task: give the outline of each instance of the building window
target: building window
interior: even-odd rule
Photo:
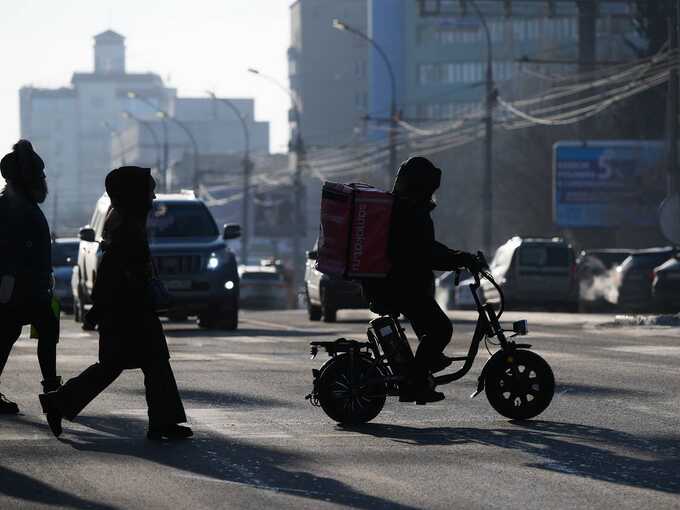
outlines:
[[[439,64],[421,64],[419,67],[419,76],[418,80],[419,84],[423,85],[440,82],[439,71]]]

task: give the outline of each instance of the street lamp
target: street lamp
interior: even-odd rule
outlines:
[[[167,126],[164,118],[162,120],[163,144],[163,163],[161,171],[162,181],[162,189],[167,192],[167,174],[169,158],[168,133]],[[138,99],[154,110],[157,114],[159,110],[157,106],[146,97],[132,91],[128,91],[127,96],[131,99]]]
[[[262,73],[258,70],[253,68],[248,68],[248,72],[263,78],[273,84],[288,95],[291,100],[293,108],[293,113],[295,117],[296,129],[294,140],[291,141],[291,147],[295,153],[296,157],[296,167],[294,177],[294,209],[295,225],[293,225],[293,252],[294,284],[296,289],[304,271],[303,265],[302,242],[302,230],[305,224],[303,208],[306,204],[303,203],[302,171],[304,163],[304,156],[305,152],[301,127],[300,106],[299,101],[295,93],[290,89],[271,76]]]
[[[155,110],[158,117],[163,121],[164,137],[164,156],[165,160],[164,167],[164,190],[168,191],[167,173],[168,165],[168,149],[166,120],[172,122],[183,130],[191,142],[193,151],[193,190],[197,191],[197,183],[199,168],[199,151],[197,142],[193,134],[185,124],[174,117],[169,115],[166,111],[157,106],[147,98],[135,92],[129,91],[127,97],[140,99],[143,102]]]
[[[483,187],[483,244],[488,253],[491,253],[493,248],[492,243],[493,239],[492,232],[493,208],[493,175],[492,171],[493,159],[493,110],[495,102],[495,93],[493,81],[492,52],[492,44],[491,35],[485,17],[477,5],[474,0],[469,1],[475,11],[481,22],[485,33],[487,50],[486,83],[485,114],[485,132],[484,159],[485,165]]]
[[[153,140],[156,153],[156,168],[161,172],[161,146],[159,141],[158,136],[153,128],[152,128],[150,123],[139,118],[130,112],[128,111],[121,112],[121,116],[126,119],[130,119],[136,122],[149,132]]]
[[[387,172],[388,186],[389,187],[394,176],[397,164],[396,157],[396,136],[398,116],[396,101],[396,82],[392,65],[387,55],[383,49],[373,38],[338,19],[333,19],[332,23],[332,27],[341,31],[346,31],[355,35],[369,42],[379,55],[383,61],[387,69],[390,81],[391,94],[390,99],[389,157]]]
[[[241,257],[244,264],[248,264],[249,228],[249,214],[250,192],[250,179],[252,167],[252,163],[250,159],[250,135],[247,123],[239,110],[233,102],[226,98],[218,98],[213,91],[207,91],[207,94],[214,100],[222,103],[232,110],[240,122],[243,131],[244,139],[244,155],[242,163],[243,173],[243,190],[242,213],[242,242]]]
[[[125,158],[125,149],[119,131],[112,126],[108,121],[104,121],[100,124],[104,127],[115,137],[118,143],[121,156],[121,165],[124,166],[126,165]]]

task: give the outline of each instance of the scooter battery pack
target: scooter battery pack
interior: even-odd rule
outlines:
[[[322,188],[321,221],[316,267],[321,273],[350,278],[377,278],[386,276],[391,266],[388,255],[389,234],[393,203],[393,196],[389,193],[371,186],[356,183],[346,184],[326,182]]]

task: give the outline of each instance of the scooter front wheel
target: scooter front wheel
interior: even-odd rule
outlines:
[[[382,372],[375,364],[372,359],[366,356],[355,356],[353,362],[346,353],[335,357],[328,362],[319,375],[318,386],[318,400],[325,413],[336,422],[343,424],[360,424],[368,422],[376,417],[381,411],[386,400],[386,387],[384,383],[378,382],[383,376]]]
[[[552,370],[548,363],[540,356],[534,352],[518,348],[513,354],[497,353],[496,359],[492,359],[488,368],[485,381],[485,393],[490,404],[500,414],[511,419],[524,420],[534,418],[544,411],[550,404],[554,394],[555,382]]]

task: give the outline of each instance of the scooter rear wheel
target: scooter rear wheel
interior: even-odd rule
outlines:
[[[381,411],[386,400],[386,387],[384,383],[371,381],[383,377],[381,370],[373,363],[372,359],[365,356],[355,356],[353,364],[350,361],[350,357],[347,353],[332,358],[321,371],[318,382],[318,400],[325,413],[333,420],[342,424],[359,424],[366,423],[375,418]]]
[[[512,354],[500,354],[490,361],[485,381],[485,393],[490,404],[500,414],[511,419],[524,420],[534,418],[544,411],[550,404],[554,394],[555,382],[552,370],[547,362],[539,355],[531,351],[519,349]]]

